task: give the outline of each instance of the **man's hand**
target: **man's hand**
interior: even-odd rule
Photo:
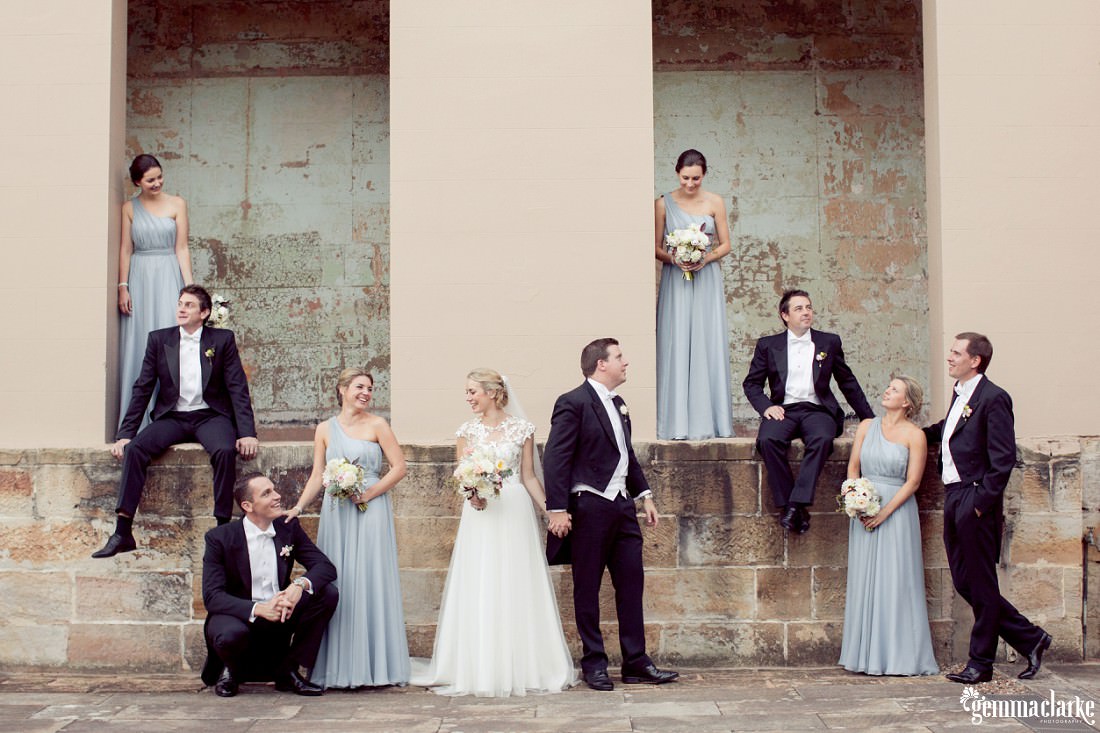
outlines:
[[[132,439],[123,438],[118,440],[111,446],[110,451],[115,458],[121,460],[124,454],[124,448]]]
[[[258,452],[259,440],[254,437],[241,437],[236,442],[236,449],[238,453],[243,459],[248,460],[255,458]]]
[[[568,534],[571,529],[571,517],[568,512],[560,511],[549,512],[548,517],[548,528],[551,534],[559,538],[563,538]]]
[[[272,599],[281,615],[279,621],[284,621],[291,616],[296,606],[300,601],[304,593],[304,589],[299,585],[292,584],[278,594]]]
[[[779,405],[771,405],[764,413],[764,418],[772,420],[783,420],[785,416],[785,411],[783,407]]]
[[[643,508],[645,516],[646,525],[652,527],[656,527],[658,523],[659,519],[656,507],[654,502],[650,496],[646,496],[643,501]]]
[[[257,618],[262,618],[271,622],[281,622],[283,618],[282,612],[278,606],[279,594],[268,601],[255,604],[254,613]]]

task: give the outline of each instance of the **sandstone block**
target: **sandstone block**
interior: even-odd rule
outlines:
[[[30,470],[15,468],[0,468],[0,516],[27,516],[31,514],[32,508],[33,482]]]
[[[759,493],[758,489],[759,469],[755,464],[697,461],[682,463],[661,463],[654,466],[650,473],[650,481],[660,502],[660,510],[675,514],[693,516],[708,515],[753,514],[759,512]]]
[[[442,599],[446,574],[445,570],[433,570],[405,568],[400,571],[401,587],[405,612],[405,620],[407,624],[436,624]]]
[[[58,667],[66,665],[68,661],[67,652],[71,627],[66,624],[50,624],[33,623],[29,624],[11,624],[6,627],[4,644],[0,645],[0,666],[7,670],[12,670],[22,667]]]
[[[1057,460],[1052,463],[1051,489],[1053,510],[1058,512],[1079,513],[1084,505],[1084,498],[1083,477],[1079,461]]]
[[[968,654],[969,637],[971,626],[962,624],[950,619],[930,620],[930,626],[934,655],[941,668],[949,666],[958,661],[965,661]],[[956,649],[962,649],[960,653],[956,653]]]
[[[926,568],[924,574],[928,616],[930,620],[934,620],[950,618],[952,600],[954,595],[954,590],[949,568]]]
[[[728,516],[724,517],[683,517],[680,521],[680,557],[682,566],[715,565],[727,565],[780,564],[783,559],[783,543],[781,529],[771,517]]]
[[[944,490],[936,469],[936,462],[934,454],[930,454],[926,463],[926,468],[920,484],[915,494],[919,511],[923,513],[929,511],[942,511]]]
[[[813,593],[811,579],[812,573],[809,567],[757,567],[756,572],[756,618],[765,621],[777,621],[799,619],[809,619],[812,614]]]
[[[755,623],[689,624],[665,624],[660,635],[660,645],[663,660],[670,665],[700,665],[766,667],[783,666],[786,662],[784,655],[784,625],[780,623]]]
[[[410,656],[428,658],[432,656],[434,645],[436,626],[434,621],[429,624],[420,624],[406,623],[406,633],[409,652]]]
[[[749,620],[754,617],[755,595],[754,574],[752,568],[680,568],[671,570],[648,571],[646,575],[645,602],[647,619],[653,622],[677,622],[696,619],[714,621],[730,619]]]
[[[823,666],[836,664],[840,652],[843,623],[831,621],[806,621],[787,624],[787,664],[794,666]]]
[[[925,567],[948,567],[946,548],[943,541],[943,517],[942,512],[921,512],[919,517],[922,540],[922,553]]]
[[[207,656],[207,652],[204,633],[204,625],[202,621],[195,621],[183,625],[182,629],[183,647],[183,663],[184,669],[190,671],[198,678]]]
[[[395,520],[396,537],[401,567],[414,568],[448,569],[451,553],[458,525],[458,519],[449,517],[411,517],[397,516]]]
[[[86,515],[89,511],[97,512],[104,517],[113,516],[117,498],[118,468],[96,464],[87,465],[49,464],[40,467],[35,477],[35,511],[37,516],[67,518]]]
[[[716,461],[723,462],[752,460],[755,440],[737,438],[704,441],[658,441],[652,444],[652,461],[654,465],[662,463],[679,463],[700,461],[707,462]]]
[[[1001,578],[1000,585],[1002,594],[1007,598],[1026,616],[1031,617],[1041,615],[1046,618],[1056,618],[1066,616],[1079,616],[1080,602],[1079,581],[1075,592],[1076,605],[1071,608],[1066,605],[1067,590],[1064,584],[1064,578],[1067,573],[1074,573],[1080,579],[1080,568],[1062,570],[1062,568],[1010,566],[1000,573]]]
[[[1014,565],[1034,564],[1079,567],[1081,560],[1081,519],[1079,514],[1024,514],[1009,518],[1011,532],[1007,532],[1002,549],[1002,563],[1007,553],[1008,561]]]
[[[847,573],[845,568],[819,566],[812,568],[812,618],[819,620],[842,620],[844,616],[846,596]]]
[[[127,669],[134,672],[178,672],[182,666],[180,624],[100,624],[76,623],[71,625],[68,648],[68,665],[78,669],[93,669],[98,668]]]
[[[834,511],[829,513],[811,514],[811,529],[804,534],[787,533],[788,565],[796,567],[811,567],[816,566],[847,567],[847,538],[850,519],[847,516]]]
[[[29,567],[54,568],[59,563],[85,559],[96,549],[101,546],[108,533],[103,533],[86,521],[14,519],[6,522],[4,547],[0,552],[0,567],[22,566]]]
[[[1052,510],[1051,466],[1045,459],[1043,462],[1026,464],[1020,469],[1014,470],[1011,475],[1005,493],[1005,509],[1006,513],[1031,512],[1048,512]]]
[[[0,466],[15,466],[28,458],[27,453],[19,449],[14,449],[0,448]]]
[[[643,562],[646,568],[671,568],[679,566],[680,548],[679,550],[680,518],[673,516],[667,516],[662,513],[659,517],[659,521],[657,527],[646,527],[643,519],[639,519],[643,534]],[[661,511],[660,504],[657,509]]]
[[[1100,438],[1081,438],[1080,463],[1083,491],[1083,506],[1093,508],[1100,507]]]
[[[84,622],[107,621],[189,621],[192,613],[192,586],[190,574],[185,572],[125,572],[106,576],[77,574],[75,585],[76,603],[76,617]]]
[[[439,517],[460,517],[464,500],[456,491],[450,480],[453,469],[453,461],[442,463],[410,465],[407,476],[391,491],[393,498],[395,513],[408,517],[426,516]]]
[[[68,573],[60,571],[32,572],[7,571],[0,573],[0,617],[8,624],[46,624],[67,622],[71,620],[72,581]]]

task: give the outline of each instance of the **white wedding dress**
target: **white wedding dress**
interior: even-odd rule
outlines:
[[[514,473],[503,483],[499,497],[488,499],[486,509],[479,511],[465,501],[444,590],[432,660],[414,660],[411,684],[433,688],[439,694],[495,697],[558,692],[575,683],[576,675],[565,639],[540,536],[540,528],[532,501],[520,478],[521,446],[535,432],[532,423],[511,415],[497,427],[489,430],[478,417],[463,424],[456,433],[469,447],[492,443]]]

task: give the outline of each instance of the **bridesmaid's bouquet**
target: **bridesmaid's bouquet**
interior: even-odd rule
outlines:
[[[359,495],[364,475],[363,469],[354,462],[343,458],[335,458],[327,462],[322,478],[322,484],[328,494],[337,499],[345,498],[351,500]],[[367,503],[356,504],[360,512],[366,511]]]
[[[504,480],[513,474],[513,470],[507,466],[507,461],[496,452],[491,445],[480,445],[466,449],[453,474],[458,493],[468,499],[476,497],[485,498],[499,498],[500,490]]]
[[[842,483],[841,492],[837,499],[840,511],[855,519],[865,516],[872,517],[878,514],[881,508],[881,497],[870,480],[861,477],[856,479],[847,479]]]
[[[702,260],[710,243],[709,237],[704,231],[705,223],[691,224],[688,228],[675,230],[665,235],[665,244],[676,265],[694,265]],[[692,272],[684,271],[683,276],[685,280],[692,281],[694,276]]]

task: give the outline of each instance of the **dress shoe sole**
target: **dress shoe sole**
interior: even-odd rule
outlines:
[[[225,688],[215,687],[214,693],[218,696],[224,698],[228,698],[232,697],[237,696],[239,690],[235,689],[230,690]]]
[[[304,696],[322,696],[324,691],[323,688],[315,686],[309,687],[303,686],[299,686],[292,684],[275,684],[275,690],[282,692],[292,692]]]
[[[976,678],[966,678],[959,674],[946,674],[945,678],[953,682],[963,684],[975,684],[992,681],[992,674],[987,675],[981,675]]]
[[[1032,654],[1038,657],[1036,664],[1032,666],[1029,658],[1029,667],[1017,675],[1018,679],[1027,680],[1033,679],[1037,675],[1041,668],[1042,658],[1043,654],[1048,650],[1052,643],[1052,637],[1046,632],[1036,647]]]

